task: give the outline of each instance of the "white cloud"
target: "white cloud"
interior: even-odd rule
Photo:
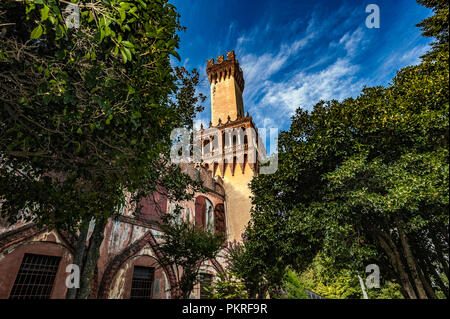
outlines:
[[[245,34],[241,34],[237,40],[236,52],[243,70],[246,84],[244,95],[245,107],[253,117],[258,126],[276,126],[281,127],[288,122],[290,117],[297,107],[310,108],[320,100],[341,99],[358,94],[363,84],[357,80],[356,75],[360,67],[352,62],[353,57],[357,56],[362,46],[366,41],[364,31],[360,26],[351,29],[347,18],[355,15],[359,12],[348,8],[341,8],[331,16],[325,18],[320,10],[313,11],[309,20],[303,27],[303,31],[297,31],[303,22],[297,19],[289,25],[283,26],[284,34],[277,49],[273,50],[273,43],[267,45],[267,50],[259,55],[247,50],[257,44],[261,45],[266,38],[273,39],[273,35],[267,33],[272,29],[259,24]],[[326,51],[315,51],[319,54],[312,56],[316,58],[306,65],[304,61],[300,62],[302,50],[311,50],[307,55],[311,57],[311,51],[318,50],[313,45],[316,41],[331,34],[338,40],[334,43],[335,47],[342,47],[345,53],[339,57],[334,47]]]
[[[343,45],[349,56],[354,56],[358,47],[362,46],[362,41],[365,35],[361,27],[358,27],[357,29],[352,32],[347,32],[339,41],[339,45]]]
[[[280,52],[275,56],[269,53],[266,53],[260,56],[257,56],[253,54],[244,55],[240,60],[240,64],[243,69],[245,76],[246,83],[252,83],[258,81],[264,80],[269,78],[275,73],[284,65],[288,58],[288,55],[284,54],[284,52]]]
[[[303,36],[294,39],[292,43],[282,43],[279,47],[278,51],[272,52],[266,52],[261,55],[257,55],[252,53],[246,53],[245,47],[243,45],[244,42],[249,42],[256,35],[258,28],[254,28],[249,35],[243,35],[238,40],[237,55],[239,58],[240,64],[243,70],[246,86],[244,94],[246,103],[250,103],[250,106],[255,97],[260,95],[266,85],[266,81],[279,72],[284,67],[286,67],[290,59],[296,55],[301,49],[306,47],[315,37],[315,32],[308,33]]]
[[[384,60],[376,70],[375,74],[377,74],[376,82],[383,80],[383,79],[392,77],[394,71],[410,65],[415,65],[420,63],[420,56],[424,55],[430,48],[428,44],[425,45],[419,45],[412,48],[406,51],[394,52],[385,60]]]
[[[350,60],[346,59],[340,59],[320,72],[310,74],[302,72],[297,73],[293,78],[283,82],[275,83],[271,84],[261,102],[264,106],[276,105],[291,114],[295,111],[296,108],[301,107],[309,109],[316,103],[321,100],[337,99],[339,100],[355,94],[361,89],[361,84],[355,81],[355,74],[359,68],[357,65],[353,65]]]
[[[245,99],[247,108],[253,116],[258,125],[267,127],[271,125],[276,126],[282,126],[298,107],[310,108],[320,100],[341,99],[357,94],[362,89],[362,83],[356,80],[355,74],[361,68],[357,65],[352,63],[352,57],[357,54],[364,37],[364,31],[359,27],[343,35],[335,46],[342,46],[347,53],[344,57],[336,58],[323,51],[324,55],[318,56],[318,61],[308,66],[294,63],[294,70],[291,63],[289,73],[281,71],[283,67],[287,67],[291,59],[297,57],[302,48],[306,47],[319,36],[321,32],[327,32],[322,28],[315,27],[317,18],[313,15],[310,20],[303,36],[295,39],[290,43],[282,43],[277,51],[263,53],[262,55],[244,54],[240,60],[244,72],[246,83]],[[308,72],[308,70],[321,65],[326,66],[314,72]],[[281,77],[281,80],[275,80],[274,77]],[[242,54],[245,48],[240,47]],[[243,39],[237,43],[244,43]]]

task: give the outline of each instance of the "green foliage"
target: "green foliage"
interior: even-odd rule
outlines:
[[[174,7],[166,1],[130,0],[76,1],[80,14],[79,25],[68,24],[67,1],[49,0],[26,0],[20,1],[3,1],[0,5],[0,22],[2,26],[0,60],[1,78],[0,109],[0,195],[7,200],[2,206],[0,213],[12,223],[22,218],[52,227],[74,228],[82,219],[107,218],[117,213],[125,199],[124,192],[130,191],[134,202],[156,190],[158,185],[163,186],[171,199],[189,198],[184,191],[190,180],[180,175],[180,170],[169,163],[170,133],[174,127],[193,125],[189,123],[196,111],[203,109],[196,103],[204,99],[194,93],[198,80],[198,71],[190,73],[183,68],[171,69],[170,56],[176,56],[179,39],[175,32],[183,29],[179,24],[179,16]]]
[[[426,56],[421,64],[400,69],[388,87],[365,88],[359,97],[341,101],[319,101],[311,112],[298,109],[293,117],[290,129],[279,136],[279,165],[276,174],[258,176],[252,180],[253,203],[252,220],[246,234],[245,251],[248,275],[245,279],[260,287],[277,288],[288,265],[300,274],[305,271],[319,252],[329,260],[328,270],[338,274],[347,269],[363,271],[366,265],[374,263],[380,266],[381,275],[385,280],[400,283],[403,296],[410,298],[436,298],[436,292],[443,291],[448,295],[448,286],[440,278],[444,272],[448,278],[449,172],[448,150],[449,136],[449,89],[448,52],[442,46],[448,46],[448,36],[439,36],[448,32],[448,26],[436,27],[443,19],[427,19],[421,24],[428,35],[437,36],[441,47],[434,47],[432,55]],[[326,291],[330,285],[325,285],[323,293],[337,297],[357,297],[349,287],[356,285],[354,277],[342,276],[330,286],[333,291]],[[448,5],[440,1],[433,1],[445,11],[436,11],[438,15],[448,10]]]
[[[422,35],[435,38],[437,41],[432,44],[432,50],[425,55],[424,58],[429,59],[438,59],[442,55],[448,54],[449,50],[449,4],[447,0],[417,0],[418,3],[432,9],[434,13],[431,17],[425,19],[416,26],[422,27]]]
[[[288,269],[285,274],[284,279],[283,277],[282,287],[284,288],[285,292],[285,297],[283,298],[290,299],[308,299],[308,297],[300,279],[297,273],[295,272],[290,269]]]
[[[328,299],[362,299],[363,296],[358,276],[358,274],[364,279],[366,275],[362,272],[352,271],[347,269],[343,269],[334,273],[328,259],[318,256],[314,260],[310,267],[298,276],[298,286],[306,288]],[[380,288],[373,288],[369,289],[366,287],[367,294],[370,299],[399,299],[403,298],[398,284],[385,280],[381,277],[380,284]]]
[[[18,220],[33,221],[36,225],[76,231],[92,219],[96,220],[95,234],[98,238],[89,248],[83,271],[81,296],[87,298],[104,230],[107,218],[120,214],[119,207],[124,207],[127,191],[131,196],[131,202],[137,205],[142,197],[162,189],[171,201],[190,199],[197,186],[170,161],[171,132],[174,127],[191,127],[193,114],[203,108],[197,104],[205,99],[194,92],[199,79],[196,69],[191,73],[183,68],[171,68],[171,56],[178,58],[178,31],[182,30],[176,8],[165,0],[87,0],[71,1],[77,5],[67,12],[69,2],[60,0],[8,0],[0,2],[0,106],[0,215],[13,224]],[[83,251],[77,250],[74,258],[83,262]],[[79,10],[79,22],[75,15]]]
[[[299,276],[300,285],[328,299],[358,299],[362,298],[362,294],[359,280],[356,273],[344,269],[336,273],[332,271],[328,271],[328,265],[318,257],[316,257],[310,267]]]
[[[215,258],[225,243],[225,238],[223,234],[218,234],[204,231],[191,222],[181,218],[178,218],[174,215],[165,216],[164,222],[159,225],[161,229],[159,250],[164,257],[161,262],[166,265],[175,268],[177,273],[177,287],[172,287],[172,289],[177,288],[181,290],[181,297],[187,299],[198,281],[199,270],[202,263],[210,259]]]
[[[399,284],[389,281],[385,281],[387,282],[382,282],[380,288],[376,288],[370,289],[367,290],[368,298],[373,299],[403,299],[404,297],[401,292],[401,287]]]
[[[261,269],[266,269],[265,266],[270,264],[266,263],[262,257],[265,251],[261,250],[261,255],[257,255],[257,251],[258,247],[265,249],[263,241],[260,246],[250,246],[246,240],[244,240],[245,245],[235,242],[229,244],[227,248],[227,268],[229,272],[244,282],[247,293],[250,298],[265,297],[269,288],[273,288],[269,284],[268,279],[262,274]],[[273,272],[272,276],[281,276],[280,281],[281,282],[284,273],[280,273],[278,270]]]
[[[245,285],[241,280],[230,274],[222,273],[218,273],[216,281],[209,287],[204,288],[210,293],[210,299],[245,299],[249,297],[246,291]]]

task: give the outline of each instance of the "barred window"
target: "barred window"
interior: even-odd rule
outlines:
[[[208,290],[204,289],[211,287],[212,283],[212,275],[207,273],[200,273],[200,299],[209,299],[211,294]]]
[[[25,254],[22,261],[18,274],[16,278],[9,299],[46,299],[50,298],[56,275],[61,258],[57,256],[53,256],[30,254]]]
[[[130,298],[133,299],[151,299],[152,286],[154,277],[154,267],[149,267],[135,266],[133,271],[133,275],[131,291]]]

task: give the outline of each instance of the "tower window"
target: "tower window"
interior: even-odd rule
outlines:
[[[133,272],[132,284],[130,296],[131,299],[150,299],[151,297],[152,287],[154,275],[154,267],[149,267],[135,266]]]
[[[50,298],[56,275],[61,258],[57,256],[53,256],[30,254],[25,254],[22,261],[18,274],[16,278],[9,299],[46,299]]]

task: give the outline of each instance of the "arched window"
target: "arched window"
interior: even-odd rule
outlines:
[[[195,225],[199,226],[202,230],[214,231],[214,217],[213,206],[211,202],[204,196],[201,195],[196,198],[195,203]]]
[[[222,204],[217,204],[214,211],[215,229],[216,233],[221,233],[225,234],[226,232],[226,225],[225,212],[224,205]]]
[[[206,218],[206,198],[203,196],[198,196],[195,201],[195,225],[203,229],[205,224]]]
[[[214,232],[214,207],[211,202],[207,199],[206,200],[206,231],[210,232]]]

